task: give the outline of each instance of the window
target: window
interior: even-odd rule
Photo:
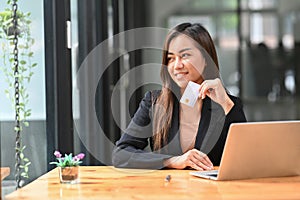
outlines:
[[[31,36],[36,40],[31,50],[35,53],[31,61],[38,64],[33,70],[34,74],[29,84],[27,89],[29,96],[28,108],[32,109],[31,116],[27,117],[30,126],[24,128],[22,134],[22,143],[27,147],[24,151],[25,156],[28,157],[31,162],[29,169],[29,179],[25,179],[25,184],[46,172],[47,168],[46,137],[46,122],[45,83],[44,40],[44,12],[43,1],[37,0],[32,0],[29,5],[27,1],[18,1],[18,9],[24,12],[31,12]],[[11,171],[10,175],[4,181],[14,180],[15,153],[15,136],[13,126],[14,128],[15,120],[14,111],[10,102],[4,94],[4,90],[8,87],[2,72],[0,72],[0,118],[1,150],[1,166],[5,166],[10,167]],[[11,7],[6,5],[6,1],[0,1],[1,12],[6,7],[10,8]],[[0,65],[3,67],[10,67],[8,66],[4,66],[0,58]],[[4,54],[0,46],[0,55]],[[22,55],[20,53],[18,58],[22,59]],[[4,40],[0,38],[0,43]]]

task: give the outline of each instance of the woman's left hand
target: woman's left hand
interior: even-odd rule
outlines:
[[[207,96],[215,102],[221,105],[226,115],[227,114],[228,114],[231,109],[234,105],[233,101],[230,99],[220,79],[218,78],[211,80],[204,80],[200,86],[199,92],[200,92],[198,97],[203,99]]]

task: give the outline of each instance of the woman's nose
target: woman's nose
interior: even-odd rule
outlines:
[[[183,66],[183,64],[180,57],[178,56],[177,55],[174,65],[175,69],[178,68],[182,68]]]

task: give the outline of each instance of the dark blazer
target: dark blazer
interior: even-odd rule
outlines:
[[[116,144],[116,145],[113,151],[112,162],[115,167],[128,168],[160,169],[166,167],[162,165],[165,159],[183,154],[180,143],[179,124],[179,102],[175,96],[176,100],[174,104],[173,116],[167,143],[164,147],[157,152],[153,152],[152,131],[152,111],[160,91],[153,91],[151,92],[147,92],[141,102],[138,109],[124,133]],[[234,122],[245,122],[246,120],[240,99],[230,95],[229,96],[234,103],[233,107],[226,116],[221,106],[207,97],[203,100],[203,104],[201,113],[201,117],[195,143],[195,148],[207,154],[210,159],[215,166],[219,165],[230,124]]]

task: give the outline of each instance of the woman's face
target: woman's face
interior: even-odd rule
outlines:
[[[169,74],[175,83],[182,89],[186,87],[189,81],[192,81],[200,84],[204,81],[201,75],[203,71],[206,64],[205,60],[199,49],[198,49],[195,41],[191,38],[183,34],[176,37],[170,42],[168,52],[168,63],[167,65]]]

